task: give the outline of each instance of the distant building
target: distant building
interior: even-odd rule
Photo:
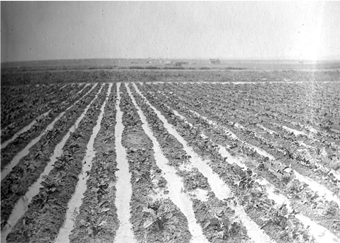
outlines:
[[[210,59],[209,63],[210,61],[210,64],[221,64],[220,60],[218,59]]]
[[[187,62],[174,62],[175,67],[176,66],[180,66],[190,64]]]

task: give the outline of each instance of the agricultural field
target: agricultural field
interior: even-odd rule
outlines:
[[[74,243],[169,242],[190,243],[212,242],[257,243],[310,242],[331,243],[340,241],[340,85],[338,81],[301,82],[263,81],[255,82],[82,82],[3,85],[1,89],[1,242],[13,243],[36,242]]]

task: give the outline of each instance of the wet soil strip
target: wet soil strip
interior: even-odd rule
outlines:
[[[305,132],[299,131],[295,129],[290,128],[286,126],[282,126],[282,128],[289,132],[293,133],[297,138],[299,135],[303,135],[307,136],[307,134]]]
[[[309,227],[310,229],[310,233],[319,243],[326,242],[338,242],[336,236],[327,229],[320,225],[314,222],[309,218],[301,214],[296,214],[295,216],[306,228]],[[286,204],[289,212],[292,212],[292,209],[290,205],[290,201],[285,195],[275,192],[275,187],[265,179],[259,178],[256,181],[265,187],[268,194],[268,198],[274,200],[277,206],[278,205]],[[219,153],[223,156],[228,158],[227,162],[231,163],[235,163],[243,168],[248,168],[240,160],[234,157],[223,147],[219,145],[220,149]]]
[[[118,227],[117,210],[114,204],[116,188],[115,187],[116,175],[116,156],[114,144],[114,138],[115,136],[114,127],[116,123],[115,117],[116,93],[116,85],[111,85],[110,95],[105,107],[100,130],[94,142],[94,148],[97,154],[93,160],[89,178],[86,183],[87,187],[78,214],[75,219],[74,227],[69,237],[70,242],[75,243],[97,242],[106,243],[112,243],[112,240],[115,236],[116,231]]]
[[[97,85],[96,83],[85,95],[80,98],[73,104],[70,106],[64,111],[57,116],[38,137],[34,139],[21,151],[15,156],[9,164],[5,167],[1,173],[1,180],[3,180],[12,170],[19,162],[22,158],[28,155],[29,153],[30,148],[39,141],[44,134],[53,129],[55,123],[63,116],[66,111],[70,109],[81,100],[91,92]]]
[[[130,203],[132,195],[131,175],[129,172],[129,166],[127,158],[127,154],[125,149],[122,144],[122,139],[124,127],[122,120],[123,113],[119,106],[121,101],[120,88],[121,83],[117,83],[116,123],[115,131],[116,133],[115,140],[117,159],[117,169],[120,169],[116,173],[117,180],[116,187],[116,199],[115,204],[117,209],[117,213],[118,219],[120,223],[114,241],[118,243],[123,242],[136,242],[132,229],[132,225],[130,221],[131,214],[130,213]]]
[[[171,134],[176,137],[179,142],[183,145],[185,151],[191,156],[190,160],[193,166],[197,167],[202,174],[207,177],[210,185],[217,198],[221,200],[227,199],[232,196],[231,190],[229,188],[212,170],[210,166],[204,161],[194,152],[192,148],[188,147],[187,143],[167,121],[161,113],[148,102],[135,85],[136,90],[139,95],[144,98],[147,103],[154,111],[164,124],[164,125]],[[264,233],[255,222],[253,222],[241,207],[237,206],[233,208],[246,228],[249,236],[252,239],[256,242],[272,242],[269,236]]]
[[[5,227],[1,233],[1,242],[4,243],[7,236],[11,231],[14,226],[17,222],[24,214],[27,210],[30,203],[33,197],[37,195],[42,187],[41,183],[44,179],[44,176],[48,175],[53,168],[53,165],[62,154],[63,152],[63,148],[71,133],[75,132],[80,122],[81,122],[90,106],[96,99],[98,95],[101,91],[104,85],[102,85],[95,97],[87,106],[81,115],[76,121],[74,125],[72,126],[59,144],[55,147],[53,155],[51,157],[49,162],[45,168],[43,173],[41,174],[39,178],[35,183],[31,185],[25,195],[21,197],[14,207]]]
[[[324,196],[327,200],[332,201],[332,200],[336,202],[339,206],[340,208],[340,201],[337,197],[333,195],[333,193],[325,187],[314,181],[302,175],[301,174],[294,170],[294,174],[298,180],[307,184],[313,191],[317,192],[320,196]],[[270,154],[260,149],[241,140],[234,134],[228,130],[223,126],[219,126],[216,122],[212,121],[205,117],[194,111],[190,111],[197,116],[201,117],[202,119],[206,121],[210,124],[217,127],[222,127],[224,131],[225,131],[227,135],[231,135],[230,137],[238,140],[255,150],[256,150],[256,152],[263,156],[267,157],[272,160],[276,159]]]
[[[228,158],[227,162],[231,163],[230,162],[229,159],[233,159],[233,162],[237,162],[236,164],[243,168],[246,168],[245,165],[244,165],[233,158],[231,158],[229,153],[224,149],[225,150],[224,153],[219,153],[226,158]],[[178,116],[183,119],[185,123],[189,125],[191,127],[193,127],[193,125],[187,121],[187,119],[181,115],[176,111],[171,108],[170,108],[166,105],[164,106],[169,108],[167,109],[169,109],[177,116]],[[200,134],[202,138],[207,138],[210,142],[211,144],[211,140],[204,135],[205,134]],[[239,213],[237,209],[235,211]],[[213,142],[212,145],[215,145]],[[222,147],[223,146],[219,146],[219,147]],[[221,148],[220,148],[220,152],[221,150]]]
[[[301,214],[296,214],[295,216],[305,227],[309,227],[310,231],[309,231],[312,236],[320,243],[327,242],[332,243],[336,243],[340,242],[340,239],[339,239],[332,233],[327,229],[314,222],[309,218]],[[285,204],[290,212],[292,211],[292,210],[289,199],[283,195],[282,194],[278,194],[274,192],[275,190],[274,186],[269,183],[265,180],[261,180],[261,184],[265,186],[267,190],[268,196],[268,198],[274,200],[276,204],[280,205]]]
[[[303,215],[300,214],[295,216],[307,227],[310,227],[312,230],[311,234],[317,239],[321,242],[336,242],[337,239],[335,235],[325,228],[312,221],[311,219]],[[289,205],[290,204],[289,199],[285,196],[281,194],[274,193],[275,187],[266,180],[264,179],[257,179],[257,182],[267,187],[267,193],[269,194],[269,198],[274,200],[277,204],[281,204],[286,203],[290,211],[292,211]],[[247,168],[242,162],[230,155],[228,151],[222,146],[218,145],[220,154],[225,157],[228,158],[227,162],[236,164],[243,168]],[[192,125],[186,121],[186,118],[178,113],[177,111],[171,108],[174,114],[185,120],[187,124]],[[206,135],[200,134],[204,137]]]
[[[272,160],[275,160],[275,158],[271,155],[265,151],[258,148],[252,145],[248,146],[253,149],[259,154]],[[307,135],[303,132],[298,131],[287,127],[283,126],[282,130],[285,131],[286,129],[286,131],[294,133],[297,138],[298,135],[302,135],[306,136]],[[335,178],[339,180],[340,176],[340,173],[337,172],[332,169],[330,169],[330,171],[334,176]],[[322,165],[316,162],[314,162],[315,166],[319,167],[321,170],[325,171],[326,168]],[[238,125],[237,127],[243,130],[246,129],[242,126]],[[281,126],[281,125],[274,123],[273,124],[279,127]],[[274,132],[269,130],[269,133],[271,134]],[[259,125],[261,128],[265,128],[263,126]],[[184,99],[180,97],[179,97],[178,98],[182,100]],[[201,116],[204,120],[206,118],[202,116]],[[193,112],[198,115],[200,115],[196,112]],[[240,141],[242,142],[241,139]]]
[[[29,124],[23,128],[13,135],[13,137],[1,144],[1,149],[4,149],[9,144],[15,140],[18,136],[27,131],[31,129],[33,125],[37,122],[37,120],[43,119],[45,117],[50,113],[52,109],[51,109],[46,112],[40,115]]]
[[[85,84],[83,88],[79,91],[75,94],[77,95],[83,91],[87,86],[92,85],[88,83],[86,84]]]
[[[155,158],[157,166],[164,172],[164,177],[168,183],[169,193],[169,197],[182,212],[186,216],[188,223],[189,230],[192,235],[191,242],[208,242],[204,236],[201,228],[196,221],[192,203],[189,197],[185,193],[181,192],[184,187],[180,177],[176,173],[176,169],[168,165],[169,163],[163,154],[160,145],[157,140],[153,135],[153,133],[143,113],[140,108],[137,104],[128,86],[127,88],[128,92],[134,104],[143,123],[142,127],[147,135],[152,141],[155,154]]]
[[[274,160],[275,158],[271,155],[262,149],[252,145],[240,139],[232,132],[225,127],[220,125],[219,125],[214,121],[209,120],[208,118],[202,115],[195,111],[191,110],[190,111],[190,112],[203,119],[210,124],[216,127],[219,127],[223,129],[227,135],[229,135],[231,138],[239,140],[242,143],[248,147],[254,150],[259,154],[270,159]],[[236,128],[237,126],[241,130],[245,128],[241,125],[240,124],[236,124]],[[176,95],[179,99],[183,100],[182,98],[177,95]]]
[[[48,118],[49,116],[50,111],[51,112],[55,113],[56,108],[58,107],[54,107],[42,114],[36,113],[34,113],[36,117],[32,119],[34,117],[27,117],[28,114],[25,115],[18,119],[10,125],[16,127],[9,130],[2,130],[2,135],[1,140],[2,142],[1,149],[4,149],[8,144],[14,140],[13,138],[15,135],[15,139],[21,134],[27,131],[25,128],[29,127],[29,129],[35,124],[39,121],[44,120],[43,118],[47,116]],[[68,99],[63,99],[59,107],[63,107],[64,102],[65,103],[70,103],[70,101],[74,100],[79,93],[79,92],[75,94],[76,90],[80,89],[78,88],[80,87],[72,87],[72,89],[73,90],[64,92],[65,94],[62,94]],[[53,101],[51,101],[46,104],[42,105],[43,106],[51,106],[49,105],[55,106]],[[37,107],[36,106],[36,111],[40,110],[41,106]],[[30,124],[26,123],[31,120]],[[47,109],[43,108],[44,112]],[[79,90],[82,92],[84,89]],[[68,93],[68,97],[67,97],[66,93]],[[28,124],[25,126],[23,124]],[[58,97],[55,98],[58,99]],[[31,114],[30,111],[29,114]],[[10,140],[12,141],[7,141]]]
[[[183,140],[177,132],[165,119],[162,114],[159,113],[156,109],[152,107],[160,118],[168,128],[169,131],[183,144],[185,149],[192,158],[192,164],[198,168],[203,175],[207,177],[209,181],[213,191],[220,200],[223,200],[233,196],[232,195],[229,188],[217,175],[213,173],[212,169],[203,161],[200,158],[192,149],[187,147],[185,140]],[[261,231],[256,223],[251,220],[241,207],[231,207],[236,213],[240,218],[241,221],[245,226],[248,232],[249,237],[250,237],[257,242],[272,242],[267,234]]]
[[[68,209],[66,214],[66,218],[65,222],[63,226],[60,230],[57,238],[55,242],[58,243],[64,243],[69,242],[69,236],[74,226],[74,213],[80,206],[86,190],[86,182],[89,177],[89,172],[92,167],[92,161],[95,156],[96,152],[94,149],[94,141],[100,129],[103,116],[104,110],[106,104],[112,87],[112,83],[110,83],[104,103],[102,104],[100,113],[97,119],[95,127],[93,128],[93,132],[88,143],[85,157],[83,161],[82,160],[83,167],[82,171],[79,175],[75,193],[74,194],[68,204]],[[95,99],[96,99],[98,95],[101,92],[101,88]]]

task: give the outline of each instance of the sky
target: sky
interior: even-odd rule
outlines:
[[[209,58],[234,59],[296,59],[303,60],[340,59],[340,2],[289,2],[284,2],[1,2],[1,62],[16,61],[61,59],[96,58]]]

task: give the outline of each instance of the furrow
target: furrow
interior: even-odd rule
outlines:
[[[78,176],[77,186],[73,195],[71,199],[68,203],[68,209],[67,209],[65,222],[60,230],[57,239],[54,241],[57,243],[64,243],[69,242],[69,236],[74,226],[74,212],[78,210],[81,205],[86,189],[86,183],[89,177],[89,173],[92,167],[92,159],[96,156],[96,152],[94,149],[94,141],[101,127],[101,123],[103,116],[105,106],[109,97],[110,92],[112,84],[110,84],[107,93],[105,100],[100,109],[100,113],[97,119],[96,124],[93,128],[91,136],[89,141],[86,147],[86,153],[82,163],[83,164],[82,171]]]
[[[41,138],[43,136],[47,133],[53,129],[54,125],[65,113],[66,112],[74,106],[81,100],[85,97],[95,88],[97,84],[91,88],[84,96],[79,99],[65,110],[58,115],[46,128],[39,136],[34,139],[21,151],[14,157],[11,161],[1,172],[1,181],[6,177],[19,162],[20,160],[29,154],[30,148],[36,144]]]
[[[127,159],[127,154],[125,149],[122,144],[122,140],[124,128],[123,121],[123,113],[120,107],[121,100],[121,96],[120,89],[121,83],[117,83],[117,90],[116,119],[117,123],[115,129],[116,134],[115,139],[116,150],[117,156],[117,169],[119,170],[116,174],[117,178],[116,189],[116,199],[115,203],[117,210],[117,214],[119,222],[119,225],[114,242],[120,243],[121,242],[137,242],[132,231],[132,226],[130,220],[131,215],[130,212],[130,204],[132,193],[131,179],[131,175],[129,171],[129,167]]]
[[[35,119],[29,124],[20,130],[16,133],[15,133],[13,137],[1,144],[1,149],[3,149],[7,147],[7,145],[11,143],[16,139],[22,134],[26,132],[32,128],[37,122],[37,120],[44,119],[44,117],[48,116],[48,115],[51,111],[51,109],[46,112],[42,114]]]
[[[331,208],[335,209],[334,208],[334,203],[330,202],[327,202],[327,204],[324,203],[323,200],[318,200],[318,202],[314,202],[315,198],[307,204],[314,207],[313,208],[312,210],[311,206],[310,208],[305,208],[303,204],[299,203],[294,206],[294,208],[299,210],[301,209],[303,214],[306,215],[311,218],[318,222],[318,227],[322,228],[321,224],[322,225],[326,227],[331,231],[337,234],[339,233],[336,230],[336,224],[337,220],[335,220],[337,216],[336,217],[337,213],[336,211],[332,213],[333,217],[327,216],[328,220],[321,215],[325,215],[322,213],[320,216],[320,212],[318,208],[317,211],[319,211],[316,216],[314,211],[313,209],[316,207],[312,205],[316,203],[316,204],[319,209],[320,205],[322,208],[326,208],[327,211]],[[286,185],[283,189],[281,184],[274,181],[275,185],[284,190],[287,195],[291,192],[289,188],[292,188],[296,186],[296,185],[290,183],[288,184],[286,189]],[[219,148],[219,152],[222,153],[223,151],[223,157],[224,157],[228,158],[227,162],[229,162],[230,156],[226,150],[226,149],[219,145],[218,148]],[[310,195],[312,195],[307,191],[303,191],[303,193],[299,193],[299,194],[298,198],[302,196],[303,197]],[[245,168],[245,166],[237,162],[239,160],[234,160],[233,163],[237,163],[240,167]],[[269,173],[264,173],[260,171],[261,175],[267,176],[268,174]],[[190,117],[192,118],[189,119],[196,121],[198,121],[197,118]],[[259,171],[259,168],[253,167],[251,168]],[[217,142],[222,140],[216,138]],[[183,112],[187,115],[190,113],[188,113]],[[162,100],[166,102],[163,97]],[[316,236],[316,238],[321,238],[318,236]],[[216,133],[214,136],[218,135]],[[199,121],[202,122],[202,120]],[[185,110],[180,110],[183,111]]]
[[[102,84],[99,91],[96,95],[83,118],[80,122],[76,130],[72,132],[63,149],[62,154],[53,165],[52,169],[47,176],[44,177],[38,194],[32,198],[27,210],[21,218],[20,218],[7,237],[7,243],[13,242],[17,243],[26,242],[35,242],[39,241],[46,242],[53,242],[57,237],[59,232],[65,221],[68,204],[76,190],[76,186],[78,181],[78,176],[81,172],[86,153],[86,146],[90,139],[93,129],[96,124],[95,120],[99,115],[101,107],[105,100],[108,85]]]
[[[340,207],[340,201],[337,197],[333,195],[333,192],[332,192],[324,186],[317,182],[303,175],[295,170],[294,169],[294,173],[297,178],[303,182],[309,185],[311,189],[319,193],[320,196],[324,196],[327,200],[331,201],[335,201]],[[222,128],[226,133],[227,135],[231,134],[231,138],[235,139],[239,141],[243,144],[244,144],[251,149],[255,150],[258,154],[268,158],[271,160],[276,160],[274,156],[255,146],[245,142],[238,138],[235,134],[230,132],[227,128],[211,120],[206,117],[195,111],[190,110],[188,111],[192,113],[196,116],[201,118],[213,126]]]
[[[115,189],[116,178],[115,173],[117,171],[116,154],[114,147],[116,116],[116,85],[111,85],[111,92],[108,100],[106,104],[101,124],[101,128],[94,142],[94,148],[97,152],[86,184],[87,186],[82,203],[78,211],[79,212],[75,219],[75,225],[69,237],[71,243],[101,242],[104,243],[112,243],[112,240],[115,236],[118,225],[117,210],[114,204],[116,187]]]
[[[316,240],[316,241],[320,243],[325,242],[331,242],[335,243],[340,241],[334,234],[327,229],[314,222],[309,218],[301,214],[296,214],[295,216],[306,228],[310,228],[310,233]],[[257,178],[255,181],[261,185],[266,189],[266,193],[268,194],[268,198],[274,200],[277,205],[286,205],[289,213],[293,212],[290,201],[285,195],[275,192],[275,187],[266,180],[267,179]],[[219,149],[219,153],[220,153],[222,157],[228,158],[226,161],[229,163],[234,163],[243,168],[247,170],[247,166],[238,159],[234,157],[222,146],[218,145]],[[175,110],[172,109],[175,115],[179,117],[192,127],[193,125],[189,123],[185,117],[180,114]],[[203,133],[201,136],[207,138]],[[253,176],[257,176],[255,172]]]
[[[183,185],[180,178],[176,173],[175,169],[168,165],[169,163],[163,154],[160,145],[154,136],[146,119],[146,118],[142,112],[134,99],[132,94],[127,86],[129,94],[132,99],[135,106],[137,107],[139,116],[140,116],[143,123],[143,128],[148,136],[152,141],[154,145],[154,151],[156,155],[156,161],[157,165],[164,173],[163,177],[167,180],[169,189],[169,197],[176,205],[186,217],[188,221],[189,230],[192,236],[191,242],[208,242],[204,236],[201,227],[196,223],[195,214],[192,208],[193,207],[192,203],[187,195],[182,192]]]
[[[129,170],[131,174],[132,193],[131,204],[131,216],[130,220],[132,224],[134,234],[137,241],[148,242],[189,242],[191,235],[188,228],[188,222],[185,216],[169,197],[168,181],[162,175],[162,170],[156,165],[157,154],[154,153],[152,140],[148,136],[143,129],[141,120],[137,110],[125,86],[120,87],[122,92],[121,105],[123,112],[123,123],[125,127],[123,133],[123,145],[127,152],[127,157],[129,165]]]
[[[43,102],[39,101],[41,100],[45,101],[43,97],[39,96],[33,101],[31,106],[35,108],[28,109],[31,111],[24,112],[25,108],[23,107],[18,108],[18,111],[23,111],[25,114],[20,117],[16,119],[8,126],[4,129],[1,130],[1,143],[6,141],[15,135],[16,131],[17,132],[27,125],[33,121],[42,114],[46,112],[50,109],[57,110],[61,106],[60,102],[63,100],[72,100],[74,95],[78,88],[72,88],[71,90],[66,92],[60,91],[56,94],[49,94],[48,101]],[[43,93],[45,96],[46,90],[41,90],[40,93]],[[25,90],[24,93],[31,94],[28,90]],[[17,112],[17,109],[11,112],[13,113]],[[32,101],[27,101],[28,104]],[[35,102],[38,100],[38,104]],[[17,101],[13,101],[14,103]]]
[[[19,131],[20,134],[15,135],[15,140],[11,139],[11,143],[6,144],[6,146],[1,148],[1,157],[2,161],[1,168],[3,169],[5,165],[7,165],[14,157],[17,153],[24,149],[27,144],[32,140],[40,135],[43,130],[62,112],[66,110],[68,107],[72,106],[73,103],[79,99],[84,96],[80,94],[80,98],[78,95],[72,95],[62,102],[58,104],[58,106],[51,109],[48,113],[43,116],[39,117],[29,124],[33,126],[24,128],[24,131]],[[86,94],[90,88],[86,89],[88,90],[83,90],[82,94]]]
[[[48,163],[39,177],[28,189],[24,196],[20,197],[20,198],[15,204],[8,219],[7,223],[1,233],[1,241],[5,242],[7,236],[18,221],[25,213],[28,209],[28,205],[30,204],[32,200],[39,192],[43,187],[42,183],[47,175],[51,172],[56,161],[60,158],[63,153],[63,149],[71,134],[75,132],[79,125],[79,124],[83,119],[92,103],[96,100],[98,95],[101,91],[102,87],[101,87],[97,94],[91,101],[66,134],[62,139],[56,146],[52,155],[50,158]]]

